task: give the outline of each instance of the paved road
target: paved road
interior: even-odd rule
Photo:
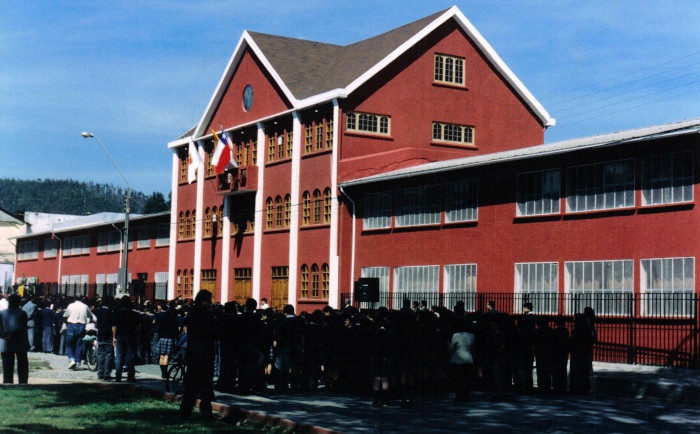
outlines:
[[[248,411],[261,413],[275,418],[291,420],[299,424],[320,427],[342,432],[369,433],[402,433],[411,432],[432,433],[455,432],[529,432],[562,433],[575,432],[700,433],[700,405],[680,404],[653,399],[614,398],[605,396],[571,397],[510,396],[502,401],[492,401],[489,395],[475,393],[469,402],[458,405],[446,395],[422,397],[412,409],[402,409],[395,405],[383,408],[372,408],[369,399],[342,396],[324,392],[305,395],[281,394],[270,393],[262,396],[242,396],[218,394],[215,401]],[[45,382],[97,381],[94,373],[88,371],[68,372],[66,359],[48,355],[30,355],[30,357],[48,360],[52,368],[30,373],[30,385]],[[163,383],[158,377],[158,367],[154,365],[138,366],[137,382],[139,386],[163,391]],[[623,365],[621,377],[631,377],[633,368]],[[674,377],[680,380],[679,371],[668,371],[664,381]],[[655,370],[647,369],[646,375]]]

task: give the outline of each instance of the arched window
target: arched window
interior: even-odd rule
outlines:
[[[301,267],[301,298],[308,298],[309,292],[309,269],[307,265],[303,264]]]
[[[266,228],[269,229],[273,227],[274,207],[273,203],[273,199],[269,196],[266,201]]]
[[[329,295],[330,276],[329,273],[329,265],[324,263],[322,266],[322,292],[321,297],[324,299],[328,299]]]
[[[222,235],[223,231],[224,217],[224,210],[223,205],[218,209],[217,226],[219,235]]]
[[[189,239],[190,238],[192,237],[191,224],[191,219],[190,212],[188,209],[185,214],[185,238]]]
[[[319,269],[317,264],[312,264],[311,271],[311,298],[319,298]]]
[[[290,226],[291,216],[291,196],[292,195],[288,194],[285,196],[284,203],[284,224],[285,228]]]
[[[178,224],[178,239],[183,239],[185,234],[185,223],[184,212],[180,211],[179,215]]]
[[[208,206],[205,210],[205,224],[204,233],[205,237],[210,237],[212,234],[212,216],[211,211],[209,207]]]
[[[275,208],[276,212],[275,219],[275,226],[279,228],[283,227],[283,222],[284,208],[283,201],[280,195],[275,198]]]
[[[324,210],[323,219],[324,223],[330,223],[331,217],[331,205],[332,203],[331,192],[330,188],[326,188],[324,191]]]
[[[311,200],[310,193],[306,190],[303,194],[302,206],[303,212],[303,225],[309,225],[311,221],[310,219],[311,211]]]
[[[183,278],[182,295],[183,297],[187,297],[189,295],[190,287],[190,276],[187,270],[185,270],[183,274]]]
[[[181,270],[177,270],[176,291],[176,296],[182,296],[183,292],[183,281],[182,272]]]
[[[313,206],[313,223],[318,224],[322,222],[322,196],[320,190],[316,189],[313,194],[314,201]]]

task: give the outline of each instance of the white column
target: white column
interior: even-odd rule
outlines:
[[[223,205],[224,209],[223,218],[222,244],[221,279],[221,294],[219,299],[222,304],[226,303],[228,300],[230,265],[231,226],[229,210],[230,206],[230,197],[225,195]]]
[[[255,201],[255,218],[254,245],[252,279],[252,298],[260,301],[261,287],[261,267],[262,245],[262,239],[264,228],[263,216],[264,214],[264,179],[265,157],[265,132],[263,123],[258,123],[257,146],[258,153],[257,154],[258,182]]]
[[[288,303],[296,307],[297,295],[298,255],[299,229],[299,213],[297,209],[291,213],[289,237],[289,256],[288,260],[289,268],[288,299]],[[301,124],[298,111],[292,112],[293,120],[293,145],[291,175],[291,202],[292,206],[300,203],[300,174],[301,152]]]
[[[338,140],[340,127],[339,122],[339,110],[338,99],[333,99],[333,141],[331,171],[331,197],[332,195],[331,208],[329,264],[329,291],[328,302],[331,307],[336,308],[340,308],[339,262],[338,248],[339,232],[339,215],[338,192],[338,172],[339,150]]]
[[[178,155],[179,148],[173,148],[172,157],[171,196],[170,231],[169,249],[167,299],[170,300],[174,299],[177,285],[176,264],[176,257],[179,227],[178,212],[178,191],[179,181],[180,159]]]
[[[199,142],[196,142],[197,151],[200,156],[200,163],[197,168],[196,205],[195,228],[194,259],[193,267],[194,271],[193,282],[191,282],[193,291],[193,297],[195,297],[201,288],[201,268],[202,256],[203,234],[203,211],[204,197],[203,199],[205,181],[204,176],[204,163],[203,165],[204,156],[203,149]]]

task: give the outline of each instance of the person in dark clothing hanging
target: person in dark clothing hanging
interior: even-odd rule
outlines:
[[[218,336],[218,327],[212,311],[212,293],[206,290],[200,290],[195,297],[194,304],[188,314],[185,325],[187,330],[187,347],[185,356],[187,369],[184,380],[184,390],[179,411],[182,418],[189,418],[196,400],[199,396],[200,402],[199,408],[203,419],[212,419],[212,409],[211,402],[214,396],[213,385],[215,354],[215,342]]]
[[[112,329],[113,333],[113,344],[115,348],[116,358],[116,366],[115,381],[120,382],[122,378],[123,367],[126,366],[127,372],[127,381],[131,382],[135,381],[134,355],[138,342],[139,324],[139,313],[133,310],[131,300],[129,295],[124,295],[120,300],[120,308],[114,314]]]

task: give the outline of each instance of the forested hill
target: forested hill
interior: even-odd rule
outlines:
[[[0,178],[0,207],[16,216],[24,211],[63,214],[83,215],[104,212],[123,212],[125,203],[125,189],[106,184],[100,184],[81,182],[73,180],[27,180],[5,179]],[[131,213],[146,214],[168,210],[169,206],[162,193],[156,192],[149,196],[137,191],[131,191]]]

